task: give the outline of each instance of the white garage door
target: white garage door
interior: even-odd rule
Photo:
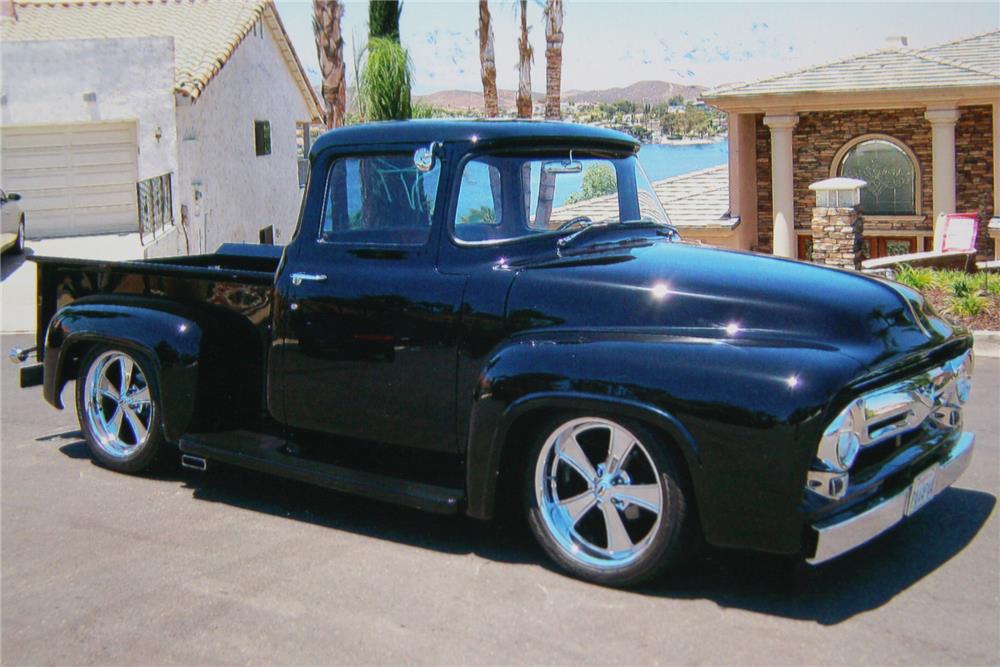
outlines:
[[[136,194],[137,166],[136,125],[133,120],[59,125],[9,126],[0,129],[0,186],[7,192],[16,192],[22,195],[21,205],[26,214],[27,237],[35,238],[128,232],[138,231]]]

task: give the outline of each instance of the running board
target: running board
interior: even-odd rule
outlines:
[[[255,470],[335,490],[441,514],[457,514],[464,500],[464,492],[460,489],[433,485],[340,466],[290,455],[285,452],[285,439],[248,431],[234,431],[214,434],[187,434],[178,441],[181,452],[191,456]]]

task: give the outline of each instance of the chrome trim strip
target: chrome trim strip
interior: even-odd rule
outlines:
[[[908,498],[913,486],[909,486],[897,494],[880,502],[862,513],[846,517],[834,517],[813,526],[817,536],[817,543],[814,555],[806,560],[813,565],[825,562],[866,543],[895,525],[905,518]],[[965,470],[971,461],[975,440],[974,433],[963,432],[951,446],[944,460],[930,467],[936,467],[933,495],[936,496],[955,482]]]

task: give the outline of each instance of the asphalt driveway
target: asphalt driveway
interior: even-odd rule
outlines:
[[[42,401],[39,390],[16,390],[15,367],[4,360],[0,374],[0,453],[3,664],[357,664],[361,663],[742,664],[1000,664],[1000,526],[995,509],[1000,480],[1000,359],[980,359],[966,421],[978,438],[974,462],[961,480],[901,527],[859,551],[818,569],[795,569],[779,558],[713,550],[683,572],[638,591],[613,591],[575,581],[550,569],[530,540],[521,533],[463,519],[432,516],[233,469],[218,468],[205,475],[183,470],[151,477],[128,477],[92,464],[71,411],[58,412]],[[3,335],[4,350],[28,339]]]

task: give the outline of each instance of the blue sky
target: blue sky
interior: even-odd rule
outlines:
[[[569,0],[565,1],[563,85],[564,90],[606,88],[651,79],[712,85],[759,78],[881,48],[889,35],[907,35],[911,47],[920,47],[1000,28],[1000,2],[971,3],[851,3],[847,2],[745,3],[586,2]],[[454,88],[475,90],[480,88],[477,36],[478,8],[476,1],[451,2],[404,0],[400,32],[414,64],[414,91],[419,94]],[[505,0],[490,2],[494,23],[499,87],[516,89],[517,1]],[[304,65],[314,79],[319,77],[311,23],[312,3],[304,0],[277,0],[278,10]],[[541,5],[534,0],[528,2],[532,44],[534,48],[533,89],[544,90],[544,28]],[[347,2],[344,15],[345,55],[351,63],[352,35],[360,48],[367,35],[367,2]],[[348,80],[353,83],[353,65],[348,65]]]

